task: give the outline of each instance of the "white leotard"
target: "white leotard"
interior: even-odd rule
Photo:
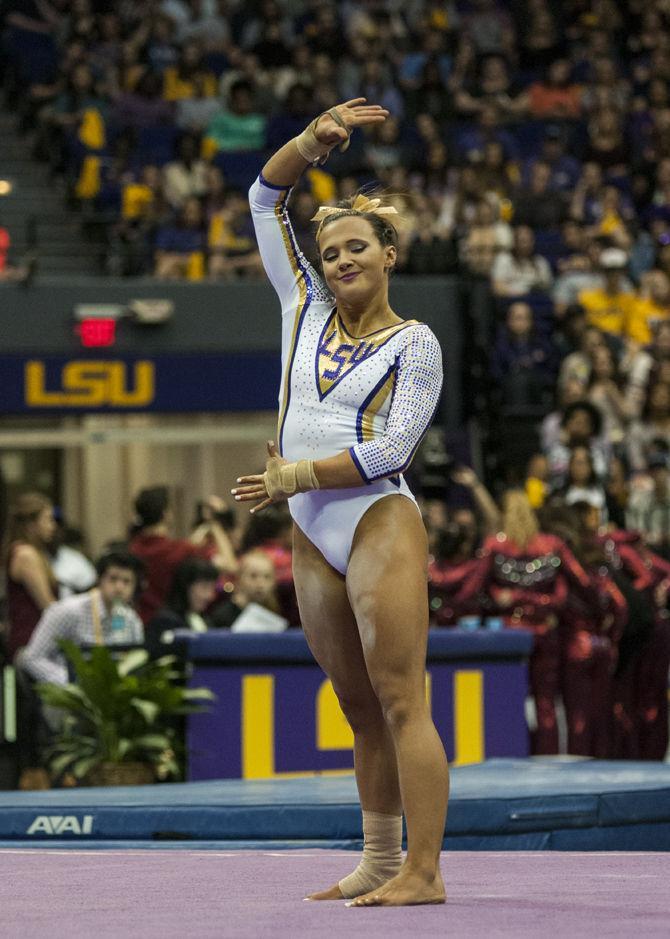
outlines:
[[[339,317],[329,289],[298,248],[286,208],[291,189],[272,186],[260,177],[251,187],[249,197],[259,248],[266,272],[279,297],[282,309],[282,382],[279,400],[278,444],[282,455],[290,460],[327,458],[348,449],[367,486],[341,490],[324,490],[296,495],[289,500],[290,511],[297,524],[337,570],[345,574],[355,526],[371,503],[393,492],[414,499],[401,474],[409,465],[435,413],[442,384],[441,351],[437,339],[427,325],[408,320],[360,338],[350,336]]]

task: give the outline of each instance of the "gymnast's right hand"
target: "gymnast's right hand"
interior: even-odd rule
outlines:
[[[389,111],[378,105],[368,105],[365,98],[355,98],[331,108],[314,119],[301,134],[294,139],[298,152],[308,163],[321,165],[326,161],[331,150],[338,144],[341,151],[347,150],[353,130],[357,127],[383,122],[389,115]]]
[[[239,477],[237,481],[241,485],[231,491],[237,501],[260,503],[249,509],[252,514],[270,505],[287,499],[297,493],[319,489],[319,484],[314,469],[313,460],[301,460],[291,463],[281,457],[273,441],[267,441],[268,457],[264,474]]]
[[[314,125],[314,132],[317,140],[330,146],[346,143],[355,127],[381,123],[389,116],[389,111],[379,105],[368,105],[364,97],[356,98],[335,106],[318,117]]]

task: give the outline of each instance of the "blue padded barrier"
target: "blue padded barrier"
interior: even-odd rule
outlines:
[[[314,659],[301,630],[291,630],[278,634],[231,633],[223,630],[204,633],[194,633],[189,630],[176,630],[174,636],[174,641],[184,648],[188,659],[195,662],[212,660],[220,657],[229,662],[280,662],[313,663]],[[429,631],[428,646],[428,658],[432,661],[459,659],[512,658],[530,654],[533,640],[531,633],[521,630],[481,631],[443,630],[434,629]]]
[[[220,848],[261,845],[359,847],[361,838],[361,819],[353,777],[313,778],[251,782],[233,780],[199,783],[101,789],[76,789],[0,794],[0,842],[35,844],[65,842],[74,845],[107,841],[116,845],[148,842],[216,843]],[[492,760],[482,764],[455,768],[445,847],[454,850],[670,850],[670,764],[532,760]]]

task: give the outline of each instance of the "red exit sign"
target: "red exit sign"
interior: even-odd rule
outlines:
[[[116,320],[113,318],[97,318],[92,318],[82,319],[77,326],[77,332],[81,340],[82,346],[90,348],[108,347],[114,345],[116,338]]]

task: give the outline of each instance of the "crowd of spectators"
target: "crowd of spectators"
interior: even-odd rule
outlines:
[[[467,280],[489,285],[493,313],[480,352],[490,382],[482,382],[479,417],[498,441],[494,499],[471,469],[453,467],[423,492],[422,505],[431,547],[429,590],[432,624],[446,627],[471,623],[531,628],[535,638],[530,677],[536,713],[533,750],[544,754],[559,749],[555,700],[563,697],[570,753],[661,759],[667,750],[670,550],[670,8],[666,0],[520,0],[313,2],[171,0],[99,5],[90,0],[68,4],[23,2],[5,20],[5,82],[37,154],[67,179],[71,198],[105,221],[109,271],[174,278],[257,276],[261,272],[244,191],[268,155],[327,107],[360,94],[388,108],[393,116],[318,169],[309,169],[294,194],[290,212],[298,240],[313,259],[310,219],[317,205],[346,196],[373,180],[390,192],[403,216],[398,271],[411,274],[459,273]],[[166,497],[153,491],[137,504],[138,529],[127,547],[146,564],[139,608],[146,635],[159,648],[174,628],[234,628],[239,617],[247,628],[262,628],[265,614],[299,625],[290,571],[290,519],[281,508],[256,516],[242,534],[222,504],[205,505],[189,542],[173,541]],[[32,565],[34,585],[20,615],[31,625],[13,644],[24,645],[57,591],[40,546],[38,525],[28,549],[13,547],[9,575],[20,583],[22,564]]]
[[[531,291],[546,294],[562,303],[579,287],[601,289],[596,249],[606,243],[626,252],[633,298],[654,303],[645,273],[668,270],[670,172],[669,17],[666,0],[511,0],[369,0],[359,3],[324,0],[145,0],[140,3],[50,0],[16,0],[5,15],[4,54],[6,96],[37,154],[67,179],[72,199],[91,208],[106,222],[108,269],[118,273],[197,278],[256,275],[260,268],[244,194],[268,153],[301,131],[312,117],[336,103],[362,94],[388,108],[392,117],[382,125],[356,135],[348,152],[307,173],[295,201],[303,235],[314,205],[342,197],[372,180],[395,194],[407,218],[398,270],[434,274],[458,269],[489,278],[502,298]]]
[[[668,747],[668,670],[670,663],[670,561],[660,553],[654,531],[644,536],[635,520],[648,511],[656,519],[654,497],[670,483],[668,465],[656,458],[649,470],[653,488],[647,502],[626,501],[625,473],[604,488],[595,469],[601,454],[587,443],[598,413],[593,404],[577,401],[564,424],[568,434],[551,458],[540,452],[533,455],[518,486],[506,488],[496,501],[472,469],[446,460],[441,464],[420,451],[413,478],[428,536],[430,557],[427,587],[431,626],[441,628],[525,629],[534,635],[530,664],[530,690],[536,713],[531,723],[533,753],[561,752],[602,758],[663,759]],[[59,644],[65,638],[81,646],[145,646],[154,658],[173,651],[176,630],[278,631],[301,627],[292,574],[291,520],[285,505],[274,506],[251,518],[243,529],[235,512],[216,496],[199,504],[188,538],[175,538],[168,489],[157,487],[141,490],[134,501],[134,519],[125,537],[109,544],[95,566],[86,558],[78,533],[64,526],[47,498],[37,493],[21,494],[10,507],[6,556],[6,615],[3,646],[27,681],[68,682],[69,672]],[[41,762],[34,694],[19,708],[19,761],[25,789],[49,783]],[[552,459],[565,463],[560,486],[552,482]],[[561,740],[557,703],[564,702],[566,736]]]
[[[48,498],[37,492],[22,493],[10,505],[4,552],[5,616],[0,628],[0,657],[17,665],[19,678],[18,761],[22,788],[43,788],[49,781],[43,762],[44,725],[31,683],[45,681],[66,684],[71,676],[60,643],[66,639],[87,650],[98,644],[122,648],[145,646],[153,657],[174,653],[173,637],[176,630],[204,631],[216,629],[250,632],[277,631],[300,626],[291,568],[291,521],[286,507],[276,507],[252,519],[242,532],[233,511],[216,495],[198,504],[189,537],[175,538],[168,490],[163,486],[142,490],[135,499],[132,523],[121,539],[109,543],[95,565],[86,555],[80,531],[66,527]]]

